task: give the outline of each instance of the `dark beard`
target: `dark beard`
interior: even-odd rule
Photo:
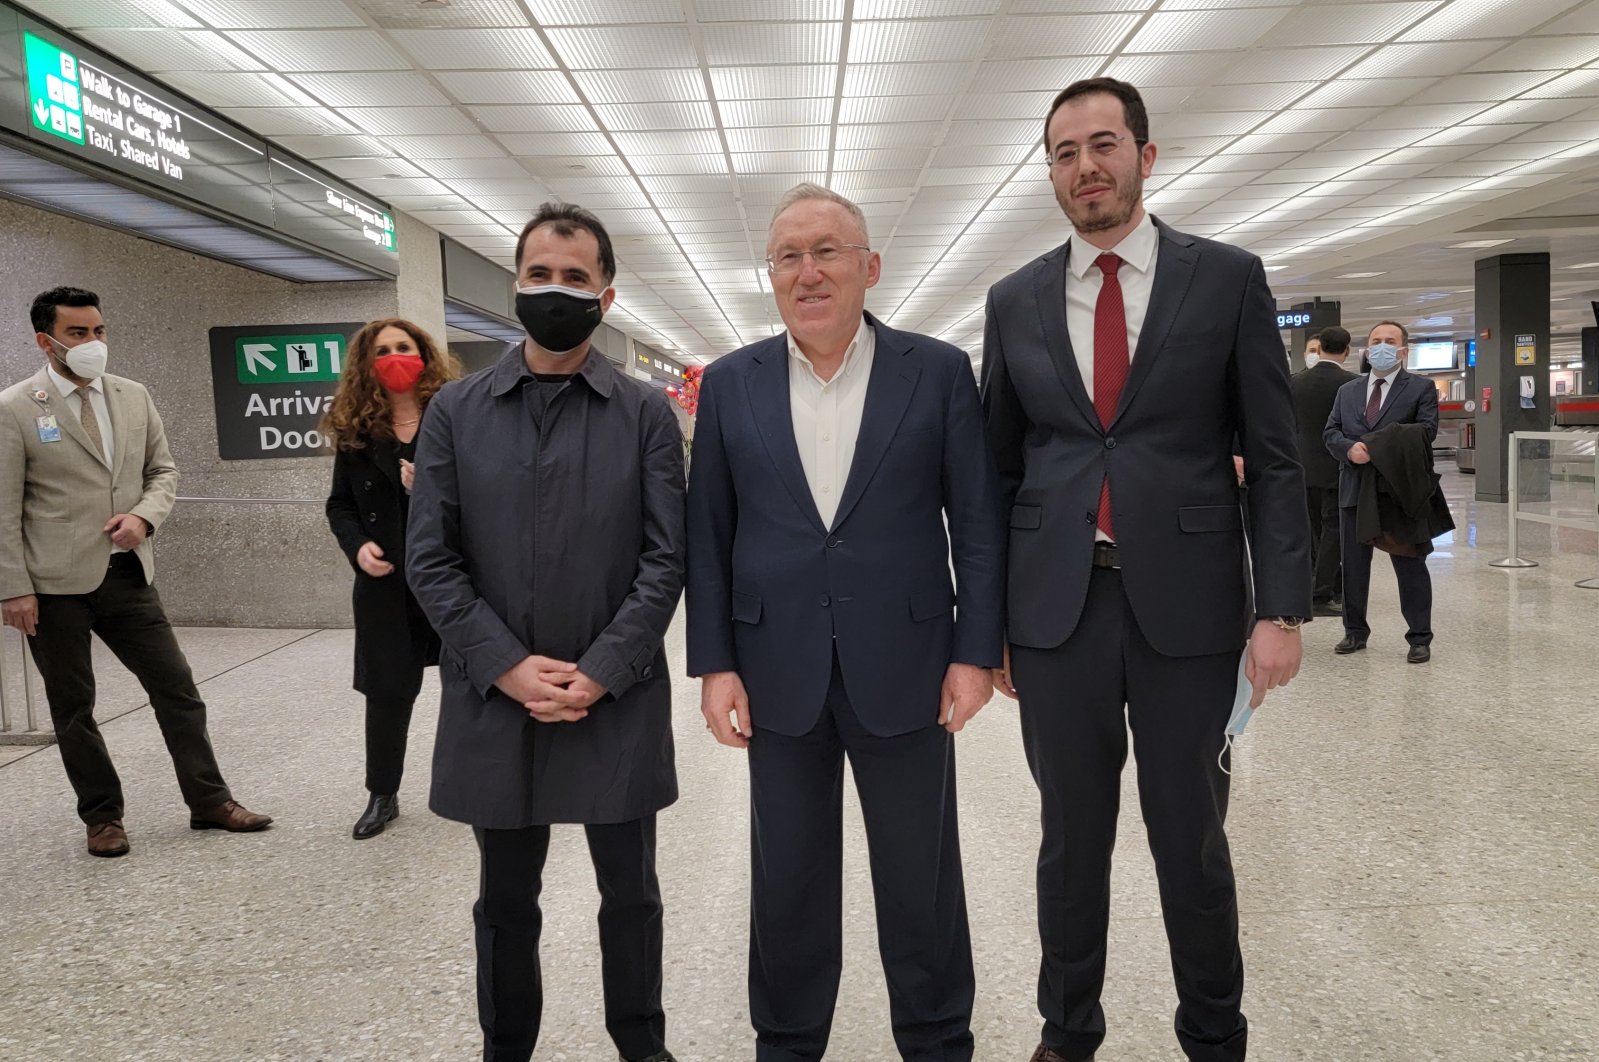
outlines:
[[[1086,234],[1111,230],[1127,224],[1132,218],[1141,199],[1143,181],[1141,173],[1134,171],[1128,191],[1125,195],[1119,185],[1113,188],[1111,202],[1105,204],[1103,212],[1095,211],[1091,208],[1080,216],[1071,204],[1070,196],[1057,192],[1056,198],[1076,231]]]

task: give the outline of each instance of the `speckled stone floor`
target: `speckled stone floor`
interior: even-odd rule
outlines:
[[[1530,527],[1521,550],[1543,566],[1513,573],[1486,566],[1505,552],[1505,507],[1470,501],[1471,480],[1449,478],[1459,532],[1434,555],[1437,645],[1431,666],[1408,666],[1392,576],[1380,561],[1374,573],[1372,648],[1336,659],[1337,621],[1310,626],[1304,675],[1256,717],[1237,754],[1231,833],[1239,873],[1254,1059],[1322,1061],[1599,1059],[1599,697],[1599,593],[1571,585],[1599,572],[1594,533]],[[435,686],[419,704],[400,819],[385,836],[357,845],[347,833],[362,804],[359,699],[346,689],[352,636],[346,631],[182,631],[211,710],[213,740],[238,796],[279,819],[272,831],[249,837],[190,832],[153,719],[128,675],[101,662],[102,719],[127,790],[133,854],[117,861],[88,858],[55,749],[4,751],[0,775],[0,1059],[36,1062],[469,1059],[478,1055],[470,913],[476,859],[469,832],[424,810]],[[677,727],[683,800],[661,816],[661,871],[667,903],[669,1040],[684,1062],[752,1058],[743,984],[747,907],[747,779],[738,753],[713,745],[698,718],[696,684],[679,677]],[[1024,765],[1014,709],[996,700],[959,739],[962,828],[978,967],[977,1058],[1021,1062],[1037,1041],[1031,865],[1038,834],[1036,797]],[[1174,1001],[1152,870],[1127,771],[1101,1062],[1180,1060],[1170,1029]],[[580,833],[558,830],[546,883],[546,1008],[540,1062],[597,1062],[614,1058],[601,1021],[594,887]],[[848,808],[846,973],[829,1057],[854,1062],[893,1060],[861,830],[855,806]]]

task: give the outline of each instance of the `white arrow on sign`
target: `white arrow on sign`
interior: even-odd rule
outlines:
[[[38,120],[41,125],[48,124],[50,112],[48,104],[44,100],[40,99],[35,101],[34,110],[35,114]]]
[[[252,375],[259,374],[258,364],[264,367],[266,371],[271,372],[276,371],[276,364],[264,355],[275,350],[274,344],[244,344],[244,350],[247,366]]]

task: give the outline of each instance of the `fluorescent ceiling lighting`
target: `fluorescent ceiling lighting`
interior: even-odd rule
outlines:
[[[1333,279],[1366,279],[1378,277],[1386,275],[1386,271],[1371,271],[1367,272],[1355,272],[1337,276]]]
[[[1485,249],[1513,242],[1514,238],[1506,238],[1502,239],[1485,239],[1469,241],[1448,245],[1452,249]]]
[[[1599,267],[1599,261],[1593,262],[1584,262],[1564,267],[1567,269],[1574,270],[1594,268]]]

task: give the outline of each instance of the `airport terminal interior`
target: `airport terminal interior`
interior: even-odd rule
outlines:
[[[9,1062],[455,1060],[481,1057],[472,912],[480,871],[472,830],[427,808],[441,678],[428,670],[410,729],[398,818],[365,842],[350,835],[363,802],[363,697],[351,689],[351,569],[324,516],[332,464],[321,420],[351,335],[379,317],[414,320],[475,372],[525,338],[515,302],[516,237],[543,202],[575,203],[597,214],[615,241],[615,299],[593,341],[618,372],[663,391],[691,450],[701,373],[720,358],[786,330],[765,256],[772,212],[790,187],[814,181],[858,203],[883,269],[865,308],[887,326],[957,345],[982,375],[989,289],[1071,236],[1042,140],[1052,99],[1075,80],[1111,76],[1140,89],[1156,151],[1143,202],[1162,224],[1260,257],[1290,379],[1326,329],[1347,329],[1356,371],[1379,321],[1407,330],[1406,370],[1436,390],[1439,423],[1431,453],[1454,524],[1425,560],[1436,590],[1430,663],[1413,665],[1391,565],[1373,563],[1366,650],[1334,653],[1345,632],[1336,613],[1305,624],[1301,673],[1268,698],[1234,746],[1227,828],[1236,872],[1250,1055],[1271,1062],[1599,1060],[1599,294],[1599,0],[0,0],[0,388],[30,379],[44,364],[27,311],[37,293],[63,284],[99,293],[113,372],[148,387],[181,475],[172,514],[153,540],[161,597],[208,709],[211,742],[239,800],[276,820],[260,833],[193,832],[147,694],[102,642],[94,642],[95,712],[125,788],[129,855],[90,858],[39,675],[16,629],[0,628],[0,1059]],[[666,636],[679,800],[658,817],[668,1046],[681,1062],[754,1058],[749,997],[751,791],[745,755],[707,733],[680,612]],[[1016,703],[997,695],[955,739],[961,843],[976,973],[975,1060],[1024,1062],[1039,1043],[1036,867],[1041,813]],[[1131,763],[1122,775],[1100,1062],[1176,1062],[1174,973]],[[593,871],[581,829],[555,826],[544,886],[542,1062],[617,1058],[605,1025]],[[827,1057],[849,1062],[895,1060],[860,804],[845,784],[843,976]]]

